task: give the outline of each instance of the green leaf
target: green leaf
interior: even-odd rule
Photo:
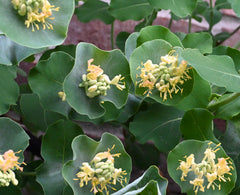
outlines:
[[[21,158],[17,161],[19,162],[23,162],[24,159],[23,154],[24,151],[27,147],[29,143],[29,137],[21,126],[15,122],[8,118],[2,117],[0,119],[0,154],[2,154],[8,150],[12,150],[15,152],[17,152],[21,150],[22,151],[15,156],[17,156]]]
[[[183,46],[181,42],[178,37],[167,28],[162,26],[149,26],[142,29],[141,30],[137,40],[137,45],[139,46],[145,42],[150,41],[156,39],[162,39],[168,42],[173,46],[176,46],[183,47]]]
[[[79,135],[83,133],[81,127],[74,123],[70,121],[60,120],[52,125],[48,127],[48,128],[42,142],[41,154],[45,161],[37,170],[37,181],[42,185],[45,195],[62,194],[64,190],[67,185],[64,180],[61,173],[62,168],[64,164],[68,161],[72,159],[73,155],[71,149],[71,143],[74,138]]]
[[[57,112],[65,116],[67,116],[71,108],[66,101],[62,101],[57,92],[63,91],[63,82],[65,78],[72,68],[74,63],[74,59],[69,55],[61,51],[52,53],[49,59],[45,61],[41,61],[30,71],[28,79],[32,91],[38,95],[42,104],[45,109],[52,111]]]
[[[220,141],[222,144],[222,146],[228,155],[233,159],[236,166],[237,167],[239,167],[240,165],[240,150],[239,146],[240,142],[240,128],[239,117],[238,117],[231,120],[227,121],[227,128],[224,134],[220,139]],[[237,181],[235,185],[235,188],[240,188],[240,169],[238,168],[236,169],[237,173]]]
[[[135,93],[140,96],[144,98],[144,97],[148,96],[158,102],[161,103],[168,105],[174,105],[176,104],[189,94],[192,88],[193,81],[191,79],[184,83],[184,84],[180,87],[184,89],[182,93],[172,93],[172,99],[168,96],[167,100],[164,101],[160,96],[160,92],[155,88],[147,95],[143,94],[146,92],[147,88],[139,87],[139,82],[141,78],[137,75],[141,75],[141,65],[150,60],[155,64],[159,64],[161,61],[161,56],[164,56],[174,49],[175,49],[177,54],[178,54],[178,61],[181,62],[181,53],[182,49],[180,48],[174,48],[167,42],[163,40],[157,39],[150,41],[146,42],[140,46],[135,49],[130,58],[130,69],[131,75],[133,82],[135,85]]]
[[[18,97],[19,95],[19,88],[17,84],[14,80],[16,77],[16,67],[7,66],[3,65],[0,64],[0,89],[1,93],[0,100],[0,115],[4,114],[4,113],[8,112],[10,105],[15,105]]]
[[[92,20],[98,19],[102,20],[105,24],[110,24],[114,21],[114,17],[110,15],[109,11],[108,10],[109,6],[108,3],[100,1],[101,0],[89,0],[84,3],[84,4],[77,8],[76,7],[75,14],[76,14],[79,21],[84,22],[86,23],[91,21]]]
[[[182,110],[188,110],[194,108],[206,108],[209,103],[211,95],[211,88],[209,82],[201,78],[195,70],[193,70],[193,88],[189,95],[187,96],[181,101],[176,105],[176,107]]]
[[[208,53],[212,53],[212,45],[213,43],[212,38],[210,34],[206,32],[201,32],[199,33],[191,33],[186,35],[182,42],[182,43],[185,48],[194,48],[199,49],[199,51],[203,54]]]
[[[219,22],[221,21],[222,17],[222,13],[218,10],[216,8],[210,9],[212,8],[208,7],[203,14],[203,15],[207,22],[213,26]]]
[[[20,62],[33,54],[39,53],[45,49],[34,49],[22,46],[14,42],[9,39],[4,35],[0,35],[0,64],[7,65],[19,65]]]
[[[220,143],[219,142],[215,137],[213,133],[213,121],[214,117],[213,114],[208,111],[209,110],[199,108],[195,108],[186,112],[185,113],[183,117],[181,122],[180,129],[184,137],[184,139],[193,139],[203,141],[210,140],[216,143]]]
[[[50,49],[43,53],[44,54],[40,57],[39,61],[46,60],[49,58],[50,58],[51,54],[55,52],[61,51],[66,53],[73,57],[74,58],[75,58],[76,46],[76,45],[71,44],[69,45],[60,45],[54,48],[55,49]]]
[[[112,15],[117,19],[121,21],[132,20],[138,21],[151,14],[153,7],[149,4],[148,0],[137,0],[133,1],[125,0],[111,0],[109,10],[111,15]]]
[[[28,29],[24,23],[26,18],[25,16],[19,16],[17,12],[13,7],[11,1],[0,0],[0,17],[2,21],[0,24],[0,28],[3,33],[12,40],[17,43],[24,46],[34,48],[39,48],[56,45],[63,43],[63,42],[67,35],[68,26],[74,11],[74,0],[61,1],[49,0],[50,4],[60,8],[59,11],[53,11],[52,17],[56,18],[50,21],[49,21],[53,26],[54,30],[48,30],[50,29],[43,30],[40,23],[40,30],[36,29],[33,33],[31,27]]]
[[[150,143],[143,144],[139,144],[137,141],[133,141],[133,140],[130,136],[126,136],[125,143],[125,147],[129,155],[131,156],[133,164],[133,167],[136,167],[142,170],[146,170],[149,166],[154,165],[158,166],[160,162],[160,157],[159,159],[160,153],[160,152],[155,146]]]
[[[111,150],[111,154],[120,153],[122,154],[118,157],[114,158],[114,166],[117,168],[121,168],[126,171],[127,175],[126,174],[127,181],[129,180],[131,168],[131,160],[130,156],[126,153],[122,144],[120,140],[116,137],[108,133],[104,133],[100,141],[101,142],[97,142],[84,135],[81,135],[75,138],[72,143],[73,156],[73,160],[68,162],[64,165],[62,173],[64,178],[68,183],[74,191],[74,195],[82,194],[87,195],[93,194],[94,193],[89,191],[92,189],[91,182],[88,185],[81,188],[79,186],[79,181],[72,179],[77,178],[76,175],[79,172],[83,162],[91,162],[94,157],[97,153],[106,151],[111,148],[115,145],[115,148]],[[118,182],[114,187],[114,188],[118,189],[122,188]],[[110,195],[113,191],[109,187]]]
[[[44,110],[42,106],[39,101],[39,97],[35,94],[22,94],[21,96],[20,103],[20,107],[23,118],[24,123],[31,131],[35,131],[36,132],[40,130],[44,132],[47,127],[44,116]]]
[[[133,195],[137,194],[146,195],[155,194],[162,195],[166,195],[166,190],[168,182],[167,180],[159,175],[159,170],[156,166],[152,166],[148,168],[143,175],[131,183],[126,186],[122,189],[112,194],[115,195]]]
[[[109,101],[118,109],[124,106],[126,103],[128,95],[128,90],[130,81],[129,70],[129,66],[128,62],[120,50],[104,51],[99,49],[95,46],[91,44],[85,43],[80,43],[77,47],[75,64],[71,72],[66,78],[64,82],[64,91],[66,94],[66,99],[69,104],[79,113],[83,115],[87,115],[91,119],[98,118],[104,115],[105,110],[101,102]],[[97,96],[93,98],[86,96],[85,90],[82,86],[80,89],[79,85],[82,81],[82,74],[87,73],[88,60],[94,59],[93,64],[98,65],[104,70],[104,74],[108,75],[111,80],[117,75],[121,74],[124,78],[126,88],[122,91],[113,86],[107,91],[107,96]]]
[[[125,55],[128,60],[129,60],[131,55],[134,50],[135,48],[136,50],[137,44],[137,40],[139,33],[140,32],[135,32],[131,34],[128,38],[125,43]]]
[[[202,78],[218,86],[224,87],[228,90],[232,92],[240,92],[240,75],[236,72],[235,67],[233,61],[230,57],[226,56],[219,56],[213,55],[203,56],[198,50],[194,49],[187,49],[182,52],[182,57],[192,66],[193,66]]]
[[[176,169],[180,166],[180,161],[184,161],[187,159],[184,157],[194,154],[195,159],[195,163],[200,163],[204,157],[204,153],[207,148],[209,148],[209,141],[201,142],[203,141],[191,140],[186,140],[188,141],[184,141],[179,144],[169,153],[167,163],[168,167],[168,171],[171,178],[181,187],[181,191],[188,194],[189,195],[194,195],[196,194],[194,190],[193,189],[193,185],[189,183],[190,180],[194,180],[196,176],[192,172],[187,175],[186,180],[187,181],[181,181],[182,172],[180,169]],[[221,184],[221,190],[219,190],[216,186],[214,191],[212,187],[208,189],[205,187],[204,192],[198,191],[197,195],[225,195],[230,193],[233,188],[235,184],[236,178],[236,169],[234,165],[235,164],[232,164],[233,170],[231,168],[231,175],[229,174],[225,175],[225,176],[230,178],[230,181],[224,182],[215,181],[216,185]],[[221,146],[218,146],[219,150],[215,153],[216,157],[216,162],[217,158],[227,158],[229,158],[228,157],[224,151]],[[210,148],[215,148],[216,144],[212,143]],[[207,179],[205,178],[204,186],[208,186],[207,185],[207,182],[206,184]],[[227,161],[233,162],[231,158]]]
[[[237,98],[224,105],[220,106],[215,112],[216,118],[220,118],[223,119],[228,120],[234,117],[235,116],[237,116],[240,112],[240,97],[237,97]],[[230,95],[227,95],[229,94],[225,95],[219,98],[218,101],[221,101],[222,98],[227,98],[225,97]]]
[[[130,33],[123,31],[121,32],[117,35],[116,42],[117,47],[118,47],[123,53],[125,49],[125,43],[128,38],[130,34]]]
[[[163,9],[167,10],[169,9],[176,15],[182,18],[192,14],[192,13],[195,8],[197,4],[197,0],[171,0],[165,1],[153,0],[149,0],[150,4],[155,7],[159,9]]]
[[[47,127],[47,126],[55,122],[60,119],[64,119],[64,116],[59,114],[58,113],[49,111],[43,108],[39,100],[39,97],[35,94],[22,94],[21,96],[20,103],[21,113],[23,117],[24,124],[28,127],[29,130],[36,132],[40,131],[38,130],[45,131]]]
[[[233,59],[235,65],[236,71],[239,71],[240,69],[240,51],[236,49],[222,45],[221,46],[215,47],[213,50],[213,54],[216,55],[227,55]]]
[[[222,9],[231,9],[231,4],[227,1],[229,0],[216,0],[215,4],[215,8],[219,10]]]
[[[234,10],[238,17],[240,17],[240,2],[237,0],[228,0],[231,5],[233,10]]]
[[[155,146],[162,152],[166,152],[172,149],[180,141],[181,135],[179,130],[180,122],[182,118],[183,112],[176,109],[177,108],[162,105],[160,104],[153,104],[147,111],[143,111],[136,114],[133,120],[130,124],[130,132],[134,134],[139,142],[143,144],[149,141],[153,141]]]
[[[127,102],[125,106],[120,110],[120,114],[119,114],[117,119],[116,120],[122,123],[124,123],[137,112],[142,102],[142,100],[141,100],[135,96],[129,93],[128,96]]]

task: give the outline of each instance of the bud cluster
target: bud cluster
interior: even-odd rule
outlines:
[[[25,20],[25,25],[29,28],[31,24],[32,30],[33,31],[35,31],[35,26],[38,31],[39,29],[39,25],[36,23],[42,23],[43,27],[43,29],[46,29],[46,27],[53,30],[53,26],[48,22],[47,23],[46,19],[55,19],[52,17],[50,18],[51,14],[52,16],[52,11],[58,11],[59,9],[59,7],[55,8],[55,6],[51,5],[48,0],[12,0],[12,4],[15,10],[16,9],[17,10],[19,15],[22,16],[27,16],[27,20]]]
[[[122,171],[121,167],[118,169],[114,167],[114,157],[119,157],[121,153],[115,154],[111,154],[110,152],[114,147],[113,145],[112,149],[108,149],[108,151],[106,152],[101,152],[95,155],[93,159],[90,163],[86,162],[82,163],[82,166],[80,167],[81,171],[76,174],[78,178],[73,180],[80,180],[80,184],[79,182],[80,187],[86,186],[90,180],[92,186],[91,190],[96,194],[97,192],[101,192],[105,191],[107,195],[108,194],[109,194],[107,187],[112,187],[110,188],[114,190],[116,189],[111,186],[111,184],[116,185],[117,181],[123,186],[123,180],[126,184],[126,179],[127,178],[123,179],[123,176],[127,174],[126,171]]]
[[[209,148],[206,149],[204,153],[205,155],[201,162],[199,163],[195,163],[195,161],[194,154],[192,154],[187,157],[186,156],[186,161],[182,161],[181,160],[180,165],[177,169],[182,171],[181,181],[185,181],[185,176],[186,178],[189,172],[193,172],[195,176],[196,176],[194,180],[190,180],[190,184],[194,185],[193,190],[195,190],[195,194],[197,194],[198,190],[202,191],[203,193],[205,190],[205,185],[204,187],[205,180],[208,184],[206,188],[209,189],[211,186],[214,191],[215,189],[215,185],[219,190],[221,189],[221,185],[216,183],[216,181],[222,182],[221,181],[225,182],[230,181],[230,177],[226,178],[225,174],[232,175],[230,171],[233,169],[231,161],[226,161],[230,158],[217,158],[218,162],[216,163],[215,161],[216,157],[215,153],[221,148],[218,148],[219,144],[214,148],[213,149],[210,147],[211,141],[209,144]]]
[[[0,187],[5,187],[9,186],[12,181],[13,186],[14,185],[18,185],[18,181],[15,176],[15,173],[10,169],[9,169],[5,172],[4,172],[0,170]]]
[[[2,155],[0,155],[0,187],[3,186],[9,186],[10,182],[12,182],[14,186],[18,184],[18,180],[16,179],[15,174],[12,170],[16,169],[14,168],[21,170],[22,172],[23,168],[18,166],[22,163],[19,163],[18,161],[19,157],[15,156],[15,154],[12,150],[8,150]]]
[[[189,69],[187,66],[187,61],[182,61],[179,65],[178,60],[178,55],[174,56],[173,53],[175,51],[171,51],[170,53],[166,55],[161,57],[161,61],[160,64],[153,64],[151,60],[147,60],[144,64],[141,64],[145,67],[141,68],[141,74],[136,76],[141,78],[142,79],[138,82],[140,87],[149,88],[143,93],[149,95],[154,88],[156,88],[160,93],[160,97],[162,98],[163,96],[163,100],[164,102],[167,98],[167,94],[171,98],[172,98],[172,94],[173,92],[178,93],[178,91],[184,92],[183,91],[183,89],[179,86],[181,85],[187,80],[192,78],[187,74],[187,73]]]
[[[89,71],[89,73],[87,74],[83,74],[82,77],[83,82],[79,84],[79,87],[85,87],[85,91],[87,96],[91,98],[100,95],[106,96],[107,94],[107,90],[111,89],[110,88],[110,85],[114,85],[120,90],[126,89],[125,88],[125,83],[121,83],[121,79],[122,80],[125,78],[120,76],[120,74],[116,76],[111,80],[110,80],[108,75],[102,73],[105,72],[98,66],[91,64],[93,61],[93,59],[89,59],[91,60],[88,60],[88,67],[87,71]]]

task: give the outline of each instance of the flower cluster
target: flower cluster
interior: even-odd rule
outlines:
[[[15,154],[12,150],[8,150],[2,155],[0,155],[0,187],[9,186],[11,181],[14,184],[12,185],[16,185],[18,184],[18,180],[16,179],[15,174],[13,171],[14,168],[18,169],[22,171],[24,169],[18,165],[22,164],[18,162],[19,157],[15,156]]]
[[[170,51],[167,55],[161,57],[161,60],[160,64],[153,64],[151,60],[147,60],[143,65],[143,68],[141,68],[141,74],[136,76],[142,78],[139,82],[139,87],[149,88],[143,93],[149,95],[154,88],[156,88],[160,93],[160,97],[162,98],[163,96],[163,100],[164,102],[167,98],[167,94],[171,98],[172,98],[172,94],[173,92],[178,93],[178,91],[184,92],[183,91],[183,89],[179,86],[181,85],[187,80],[192,78],[187,74],[189,67],[187,67],[187,61],[182,61],[179,65],[178,60],[178,56],[173,55],[174,51]]]
[[[214,191],[215,189],[215,185],[220,191],[221,187],[221,184],[217,184],[216,181],[222,182],[221,181],[225,182],[230,181],[230,178],[225,175],[231,175],[231,169],[233,169],[231,161],[228,161],[229,158],[217,158],[218,162],[216,163],[215,161],[216,157],[215,153],[221,148],[218,148],[220,144],[219,144],[214,148],[209,147],[213,143],[209,142],[209,146],[204,152],[205,155],[200,163],[195,163],[195,161],[194,154],[192,154],[187,157],[186,156],[186,161],[182,161],[181,160],[180,165],[177,169],[181,170],[182,172],[181,181],[185,181],[185,176],[186,178],[189,172],[193,172],[195,176],[196,176],[194,180],[190,180],[190,184],[194,185],[193,186],[193,190],[195,190],[195,194],[197,194],[198,190],[202,191],[203,192],[205,191],[205,187],[204,183],[208,183],[206,188],[209,189],[211,186]]]
[[[123,181],[127,184],[126,177],[123,176],[127,174],[125,170],[124,171],[120,168],[118,169],[114,167],[114,157],[119,157],[120,153],[115,154],[111,154],[110,151],[114,148],[114,144],[113,147],[107,151],[103,152],[97,153],[93,159],[90,163],[86,162],[82,163],[82,166],[80,167],[81,171],[76,174],[77,178],[73,180],[80,180],[80,184],[79,182],[80,187],[84,187],[83,186],[88,184],[90,181],[92,186],[91,191],[93,191],[95,195],[97,192],[101,192],[105,191],[107,195],[108,193],[109,195],[108,187],[111,187],[111,189],[116,190],[115,188],[110,185],[116,185],[117,181],[118,182],[123,186]]]
[[[87,74],[83,74],[82,77],[83,82],[79,84],[79,87],[85,87],[86,95],[91,98],[100,95],[106,96],[107,94],[107,90],[110,89],[110,85],[114,85],[120,90],[126,89],[125,88],[125,83],[120,82],[125,78],[120,76],[122,75],[120,74],[116,76],[111,80],[109,79],[108,75],[102,73],[105,72],[98,66],[91,64],[93,61],[93,59],[89,59],[91,60],[88,60],[88,67],[89,68],[86,70],[90,72]]]
[[[52,16],[52,11],[58,11],[59,9],[59,7],[55,8],[55,6],[50,4],[48,0],[12,0],[13,7],[17,10],[19,15],[22,16],[27,16],[27,18],[25,21],[25,25],[29,28],[31,24],[32,30],[33,31],[35,31],[35,26],[37,30],[39,30],[39,26],[38,23],[42,23],[43,29],[52,29],[53,31],[53,26],[46,20],[49,19],[53,19],[55,18],[50,16]]]

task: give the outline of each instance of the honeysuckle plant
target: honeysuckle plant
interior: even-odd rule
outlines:
[[[225,195],[240,195],[240,62],[239,39],[234,48],[222,44],[239,30],[239,26],[232,32],[222,32],[214,34],[213,28],[222,18],[222,9],[233,9],[239,21],[240,2],[232,0],[177,0],[139,0],[135,1],[119,0],[102,1],[98,0],[0,0],[0,143],[0,194],[9,195],[33,194],[40,195],[123,195],[152,194],[161,195],[186,193],[190,195],[208,194]],[[67,45],[63,44],[68,32],[70,21],[74,13],[79,21],[87,23],[93,20],[100,20],[111,27],[110,41],[111,50],[103,50],[100,46],[82,41],[75,45]],[[114,25],[116,20],[120,21],[135,20],[134,32],[121,32],[117,35],[114,34]],[[162,10],[170,10],[169,27],[154,25],[154,20],[160,15]],[[188,33],[170,31],[175,21],[181,20],[188,22]],[[191,27],[193,19],[199,22],[204,18],[208,22],[208,28],[203,31],[193,32]],[[19,77],[24,77],[25,81],[20,81]]]

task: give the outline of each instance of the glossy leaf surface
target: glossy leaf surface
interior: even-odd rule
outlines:
[[[85,115],[92,119],[94,118],[98,118],[104,115],[105,110],[101,102],[109,101],[111,103],[118,109],[124,106],[127,100],[128,94],[128,90],[130,81],[129,72],[129,67],[128,62],[124,56],[119,50],[105,51],[99,49],[91,44],[85,43],[81,43],[77,46],[77,50],[75,64],[71,72],[66,78],[64,82],[64,91],[66,95],[67,102],[79,113]],[[121,74],[124,78],[126,88],[122,91],[113,86],[107,91],[107,96],[97,96],[93,98],[86,96],[85,90],[82,86],[80,89],[79,85],[82,81],[82,75],[87,73],[88,60],[94,59],[93,64],[98,65],[104,70],[104,74],[108,75],[111,80],[117,75]]]
[[[76,178],[76,174],[80,171],[79,167],[82,166],[82,162],[91,162],[94,157],[97,153],[106,151],[112,148],[115,144],[115,149],[111,150],[111,154],[120,153],[122,154],[118,157],[114,158],[114,166],[117,168],[122,168],[122,170],[126,170],[127,174],[126,177],[128,182],[129,178],[131,169],[131,160],[130,156],[126,153],[122,144],[120,140],[116,137],[108,133],[104,133],[99,143],[91,139],[84,135],[81,135],[75,138],[72,143],[73,156],[73,160],[66,163],[63,168],[63,176],[68,183],[74,191],[74,195],[84,194],[85,195],[90,195],[94,192],[90,192],[91,188],[92,188],[90,182],[88,185],[81,188],[79,186],[79,181],[72,179]],[[120,184],[118,183],[113,187],[117,189],[122,188]],[[109,189],[111,194],[114,191]]]

